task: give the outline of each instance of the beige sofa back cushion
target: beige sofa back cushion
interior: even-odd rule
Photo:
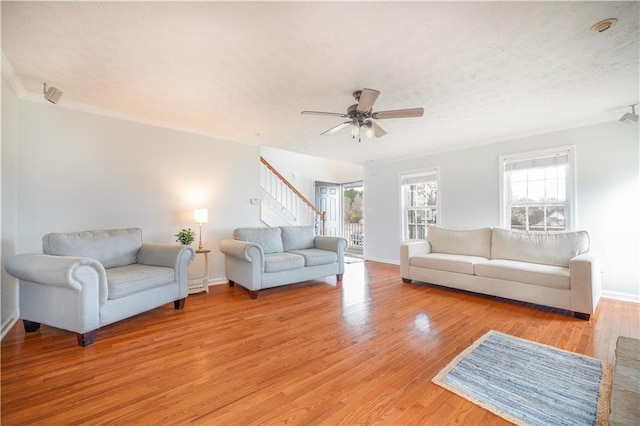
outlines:
[[[256,243],[261,246],[265,254],[280,252],[283,252],[282,234],[280,227],[255,227],[251,228],[239,228],[234,231],[234,239],[241,241]]]
[[[51,233],[43,236],[43,254],[66,256],[86,257],[98,260],[106,268],[110,268],[124,266],[136,263],[136,256],[142,245],[142,231],[138,228],[103,230],[66,233]]]
[[[569,267],[569,262],[572,258],[589,250],[589,234],[585,231],[550,233],[543,233],[516,231],[498,228],[493,228],[491,251],[491,258],[529,262],[564,267]]]
[[[429,226],[427,233],[427,241],[431,244],[431,252],[475,256],[490,258],[491,252],[491,236],[492,232],[491,228],[468,229],[452,229],[433,226]]]

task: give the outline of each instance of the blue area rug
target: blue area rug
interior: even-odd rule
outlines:
[[[603,361],[518,338],[494,331],[490,331],[457,357],[434,378],[433,382],[518,425],[588,425],[607,424],[611,385],[611,366]]]

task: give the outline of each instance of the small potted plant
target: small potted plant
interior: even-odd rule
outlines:
[[[190,245],[195,239],[195,231],[194,231],[189,228],[185,229],[183,229],[178,233],[174,235],[177,237],[176,242],[180,242],[183,245]]]

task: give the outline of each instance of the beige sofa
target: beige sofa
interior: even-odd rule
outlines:
[[[404,282],[418,281],[573,311],[576,318],[587,319],[594,313],[600,297],[600,273],[595,256],[589,252],[590,237],[586,231],[551,233],[530,233],[497,228],[465,229],[451,229],[429,226],[426,241],[407,242],[401,245],[401,275]]]

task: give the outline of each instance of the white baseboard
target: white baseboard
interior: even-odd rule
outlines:
[[[228,282],[227,278],[225,277],[218,277],[216,278],[210,278],[208,281],[208,286],[218,285],[227,284]]]
[[[607,291],[602,291],[601,296],[607,298],[629,302],[640,303],[640,295],[638,295],[623,293]]]
[[[2,323],[0,336],[0,340],[2,340],[5,336],[11,329],[16,323],[19,319],[19,314],[17,310],[14,310],[8,318]]]
[[[380,258],[366,257],[365,260],[378,262],[383,263],[391,264],[396,265],[400,265],[400,262],[395,260],[386,259]]]

